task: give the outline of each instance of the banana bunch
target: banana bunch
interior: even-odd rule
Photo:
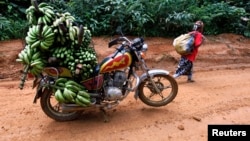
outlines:
[[[27,9],[26,9],[25,13],[26,11],[26,17],[29,23],[29,24],[34,25],[40,24],[51,25],[55,18],[55,14],[53,10],[53,7],[52,7],[46,3],[44,2],[43,2],[38,5],[39,4],[35,1],[32,1],[32,5]]]
[[[27,9],[26,8],[25,14],[26,12],[26,17],[28,21],[29,24],[32,25],[36,25],[38,21],[38,20],[35,14],[36,12],[36,10],[34,6],[33,5],[31,6]]]
[[[62,46],[55,48],[54,47],[51,51],[51,55],[52,57],[56,57],[57,59],[61,60],[60,62],[60,66],[65,66],[63,67],[69,68],[70,62],[73,62],[74,60],[75,59],[73,53],[74,55],[74,50],[67,48],[69,47],[64,46],[60,47]]]
[[[38,24],[40,24],[51,25],[55,19],[55,14],[53,10],[53,7],[52,7],[46,3],[44,2],[43,2],[39,4],[38,7],[39,11],[44,15],[38,18]]]
[[[65,78],[58,78],[56,82],[55,83],[56,86],[60,87],[60,89],[57,89],[55,93],[55,97],[57,101],[62,103],[66,103],[70,102],[71,103],[75,103],[81,106],[83,106],[85,107],[90,105],[91,103],[90,99],[90,95],[86,92],[84,87],[76,82],[72,80],[69,80]]]
[[[95,50],[92,48],[83,48],[81,45],[80,48],[74,48],[76,47],[72,44],[70,47],[64,46],[60,46],[51,50],[52,57],[55,57],[60,60],[60,66],[63,66],[67,68],[71,71],[74,76],[76,69],[76,68],[78,64],[82,64],[83,67],[81,71],[83,74],[84,78],[87,78],[93,71],[94,66],[98,63]]]
[[[46,64],[46,60],[43,59],[41,52],[37,51],[36,49],[32,49],[30,45],[26,45],[24,49],[18,54],[18,58],[15,60],[18,62],[20,62],[24,64],[24,66],[28,66],[29,68],[30,73],[31,73],[36,76],[40,74],[42,72],[43,68]]]
[[[53,26],[56,27],[60,25],[61,24],[65,24],[65,25],[68,29],[70,25],[71,27],[75,21],[76,20],[74,16],[72,16],[69,12],[61,13],[57,12],[56,14],[55,12],[56,18],[53,22]]]
[[[93,72],[95,70],[93,70],[96,65],[97,65],[98,61],[96,55],[96,54],[93,48],[79,48],[81,49],[76,49],[74,55],[74,62],[70,63],[73,64],[77,64],[72,68],[69,69],[71,70],[73,75],[78,73],[74,72],[76,71],[76,65],[78,64],[82,64],[82,69],[80,70],[81,78],[84,79],[88,78]]]
[[[30,45],[26,45],[23,50],[20,50],[22,51],[18,54],[18,58],[15,60],[18,62],[20,62],[24,64],[25,65],[26,65],[30,66],[33,53],[34,50],[30,48],[32,47]]]
[[[91,35],[92,37],[90,30],[86,27],[84,27],[84,33],[83,38],[84,42],[82,42],[82,46],[84,47],[88,47],[91,42]]]
[[[32,49],[33,48],[39,48],[43,51],[47,51],[51,47],[54,42],[55,36],[55,34],[51,26],[45,25],[44,26],[40,25],[32,25],[34,26],[30,27],[28,33],[27,31],[27,36],[25,38],[26,43],[30,45]]]
[[[55,12],[56,18],[53,22],[53,25],[52,25],[56,30],[56,31],[58,34],[57,39],[56,37],[57,41],[57,42],[61,43],[63,46],[67,41],[68,39],[69,41],[69,27],[70,27],[74,28],[72,27],[73,25],[73,21],[74,23],[75,19],[69,12],[61,13],[57,12],[56,14]]]
[[[59,11],[48,4],[43,2],[38,4],[36,0],[31,0],[31,5],[26,11],[26,15],[28,22],[30,25],[29,29],[25,38],[26,44],[24,48],[18,55],[17,61],[23,63],[24,67],[25,73],[30,72],[34,75],[38,75],[42,72],[43,68],[47,65],[49,57],[56,57],[60,61],[59,64],[61,67],[65,67],[69,69],[72,73],[75,78],[76,76],[76,69],[79,64],[84,67],[81,70],[81,74],[77,73],[77,77],[81,76],[81,79],[85,79],[89,77],[97,63],[97,57],[94,48],[90,48],[91,38],[91,34],[90,30],[86,27],[79,25],[75,22],[77,20],[68,12],[60,13],[54,11]],[[67,101],[76,101],[76,98],[74,94],[78,95],[77,92],[70,93],[73,89],[68,86],[66,90],[62,89],[58,90],[58,96],[62,101],[61,93],[67,95],[69,100]],[[25,79],[25,75],[23,75],[22,82],[22,87]],[[78,102],[83,99],[79,95],[77,101]],[[69,95],[74,95],[71,99]]]

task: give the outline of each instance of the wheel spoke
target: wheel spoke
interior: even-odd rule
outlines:
[[[176,97],[178,90],[178,86],[175,80],[175,79],[168,75],[160,74],[158,75],[154,75],[152,79],[146,79],[139,88],[140,93],[139,94],[140,99],[146,104],[152,106],[156,106],[156,107],[165,105],[169,103]],[[152,84],[153,82],[154,84],[154,85]]]

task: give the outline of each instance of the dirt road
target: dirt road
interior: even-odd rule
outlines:
[[[9,141],[25,141],[56,140],[65,141],[69,140],[82,141],[107,141],[111,140],[132,141],[148,141],[152,140],[157,141],[207,141],[207,128],[208,124],[250,124],[250,95],[249,91],[250,81],[249,68],[241,69],[195,72],[196,83],[186,83],[186,78],[182,77],[177,80],[179,85],[179,91],[178,95],[174,101],[165,107],[157,108],[148,107],[140,101],[136,101],[133,97],[133,93],[114,110],[109,111],[110,122],[104,123],[101,114],[97,111],[91,111],[82,115],[78,120],[70,122],[56,122],[46,116],[41,110],[39,103],[33,104],[34,91],[31,88],[31,81],[28,81],[24,90],[19,90],[18,85],[19,81],[4,81],[0,82],[1,97],[0,98],[0,115],[1,119],[0,140]]]
[[[22,49],[22,45],[20,41],[10,41],[0,43],[0,123],[1,127],[0,132],[0,141],[84,141],[179,141],[207,141],[207,130],[209,124],[250,124],[250,61],[250,40],[238,35],[226,34],[215,37],[207,37],[210,41],[201,48],[199,55],[195,64],[194,83],[186,83],[186,79],[184,76],[178,79],[179,91],[177,97],[169,105],[159,108],[153,108],[143,104],[140,100],[135,100],[132,93],[113,110],[108,111],[110,122],[104,123],[103,118],[100,112],[95,110],[86,112],[77,120],[69,122],[56,122],[45,115],[40,108],[40,103],[33,104],[34,91],[31,87],[32,80],[27,81],[23,90],[19,89],[21,65],[15,62],[16,55]],[[149,48],[147,56],[150,66],[162,68],[173,72],[177,63],[179,56],[172,48],[172,39],[160,38],[146,38]],[[100,59],[114,50],[102,49],[107,47],[107,38],[94,38],[94,42]]]

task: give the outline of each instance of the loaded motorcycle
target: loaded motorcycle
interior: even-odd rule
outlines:
[[[134,92],[135,99],[139,98],[144,104],[155,107],[165,106],[174,100],[178,92],[178,86],[176,80],[171,76],[170,76],[168,71],[160,69],[149,69],[146,64],[145,59],[145,52],[147,51],[148,47],[143,38],[136,38],[130,41],[126,36],[121,36],[109,42],[109,48],[115,45],[117,45],[115,52],[105,58],[93,68],[93,73],[88,79],[82,80],[75,80],[71,77],[70,72],[67,68],[54,66],[44,68],[42,73],[37,77],[35,79],[32,87],[37,89],[34,99],[35,104],[39,98],[40,100],[40,104],[43,111],[47,116],[57,121],[67,121],[74,120],[79,117],[82,112],[88,109],[94,109],[92,108],[100,109],[104,114],[104,120],[108,122],[106,111],[115,107],[123,100],[125,99],[130,92]],[[63,78],[72,79],[72,83],[76,82],[78,86],[85,89],[90,100],[90,104],[88,105],[72,103],[73,102],[58,102],[55,97],[55,88],[57,88],[56,81]]]

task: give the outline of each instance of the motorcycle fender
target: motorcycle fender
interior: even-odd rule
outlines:
[[[151,70],[148,72],[150,76],[159,75],[157,74],[169,75],[169,71],[164,70],[160,69],[155,69]],[[146,78],[147,80],[147,75],[148,74],[144,73],[140,76],[140,81],[138,87],[139,87],[142,81],[143,82]],[[137,88],[135,92],[135,93],[134,97],[137,101],[139,92],[138,88]]]

